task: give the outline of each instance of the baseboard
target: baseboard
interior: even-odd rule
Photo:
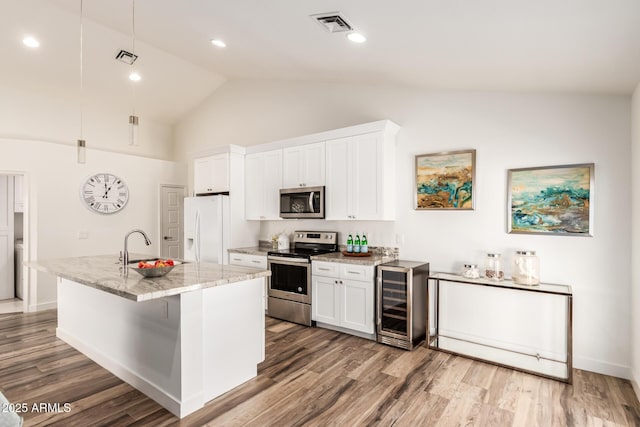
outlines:
[[[632,379],[632,372],[630,366],[624,366],[587,358],[574,356],[573,363],[573,367],[575,368],[589,371],[630,380]]]
[[[334,330],[335,331],[344,333],[375,341],[376,341],[376,336],[375,331],[373,334],[369,334],[341,327],[320,322],[316,322],[316,327]]]
[[[54,301],[53,302],[41,303],[35,305],[31,305],[28,307],[28,311],[31,312],[43,311],[48,310],[56,309],[57,307],[57,303],[58,302]]]
[[[79,340],[72,335],[57,327],[56,332],[56,336],[61,339],[122,380],[152,399],[178,417],[181,418],[201,408],[204,402],[202,396],[196,396],[184,402],[178,400],[147,380],[123,366],[118,362],[100,352],[94,348]]]
[[[640,386],[639,381],[638,381],[634,371],[632,369],[631,371],[631,377],[630,381],[637,398],[640,402]]]

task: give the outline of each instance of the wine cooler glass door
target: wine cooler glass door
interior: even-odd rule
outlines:
[[[407,286],[408,280],[407,273],[389,270],[382,270],[380,310],[381,308],[381,330],[395,334],[406,336],[408,335],[408,320],[409,316],[407,300]]]

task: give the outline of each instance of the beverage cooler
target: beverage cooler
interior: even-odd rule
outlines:
[[[429,268],[428,263],[399,260],[377,266],[377,342],[411,350],[426,338],[427,318],[427,299]]]

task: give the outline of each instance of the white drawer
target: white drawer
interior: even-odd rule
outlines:
[[[374,266],[368,266],[348,264],[339,264],[341,268],[340,275],[341,278],[362,281],[373,281]]]
[[[229,253],[229,263],[233,265],[237,265],[258,268],[267,269],[267,257],[265,256],[237,253]]]
[[[336,263],[328,262],[316,261],[312,261],[312,274],[314,275],[330,277],[340,277],[340,267],[339,269],[340,264]]]

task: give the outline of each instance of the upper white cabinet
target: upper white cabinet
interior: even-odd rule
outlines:
[[[279,191],[283,186],[282,182],[283,168],[282,162],[283,156],[283,149],[248,154],[245,157],[245,218],[248,220],[279,220]]]
[[[326,141],[326,220],[395,220],[395,147],[394,136],[381,131]]]
[[[24,179],[24,175],[14,175],[14,212],[24,212],[24,185],[23,187]]]
[[[316,143],[308,144],[290,147],[283,149],[283,188],[289,188],[311,186],[321,186],[325,185],[325,142],[318,142]]]
[[[196,194],[210,193],[229,192],[229,152],[212,156],[199,158],[194,159],[194,189]]]

